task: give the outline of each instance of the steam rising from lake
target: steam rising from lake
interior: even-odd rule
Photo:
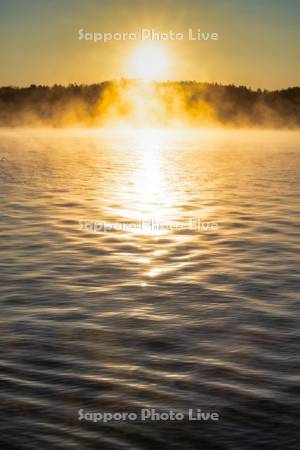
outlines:
[[[225,128],[300,128],[300,88],[293,88],[275,92],[259,91],[252,91],[244,87],[224,86],[215,84],[188,82],[172,82],[160,83],[122,80],[86,86],[71,85],[67,87],[59,86],[48,87],[44,86],[32,86],[24,89],[0,88],[0,126],[69,127],[135,127],[139,128],[150,127]]]

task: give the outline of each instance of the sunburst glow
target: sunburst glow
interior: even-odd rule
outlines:
[[[161,46],[153,44],[148,44],[137,48],[132,56],[132,67],[134,76],[145,80],[149,80],[160,79],[166,76],[169,63],[169,57],[167,52],[165,48]]]

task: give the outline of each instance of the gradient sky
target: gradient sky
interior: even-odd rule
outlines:
[[[1,55],[0,85],[17,85],[67,83],[90,83],[130,76],[129,58],[131,53],[139,42],[127,42],[95,43],[78,40],[78,30],[82,28],[88,31],[129,32],[144,27],[155,28],[160,31],[185,31],[189,28],[200,28],[204,31],[218,32],[221,38],[215,42],[191,42],[187,40],[165,44],[170,51],[172,64],[167,78],[239,84],[272,89],[300,85],[300,60],[299,56],[300,28],[300,0],[294,0],[80,0],[0,0],[0,25]]]

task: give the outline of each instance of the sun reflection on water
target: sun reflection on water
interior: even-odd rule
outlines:
[[[175,168],[167,152],[172,152],[172,146],[176,145],[174,133],[168,130],[152,129],[146,129],[130,130],[125,133],[123,143],[126,150],[120,157],[129,158],[128,163],[128,170],[115,191],[117,198],[115,202],[116,206],[112,212],[115,216],[115,220],[142,225],[128,233],[123,233],[123,238],[128,242],[139,243],[139,248],[148,248],[147,256],[127,254],[127,260],[139,267],[140,279],[138,283],[141,287],[145,287],[152,283],[154,279],[169,271],[171,267],[165,267],[161,258],[166,258],[170,250],[168,246],[160,242],[161,238],[172,237],[176,242],[176,236],[171,229],[163,226],[181,219],[178,207],[179,202],[176,193],[176,187],[174,183],[176,179]]]
[[[135,159],[132,167],[132,171],[128,171],[128,179],[120,189],[119,194],[119,201],[120,205],[118,209],[115,213],[125,221],[140,223],[141,227],[135,231],[144,234],[164,234],[168,233],[168,229],[162,226],[175,221],[178,214],[176,207],[177,200],[175,187],[167,174],[171,172],[170,167],[171,162],[167,160],[165,152],[169,151],[172,145],[173,135],[170,131],[150,128],[152,129],[145,129],[133,130],[127,133],[125,138],[126,144],[131,150],[131,157]]]
[[[161,132],[152,130],[145,130],[136,134],[135,148],[140,152],[139,167],[136,173],[134,181],[135,187],[135,193],[136,209],[134,213],[136,219],[146,220],[153,219],[160,222],[165,216],[165,211],[167,195],[167,187],[163,172],[161,154],[164,143],[164,137]]]

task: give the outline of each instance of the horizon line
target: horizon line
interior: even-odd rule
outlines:
[[[81,82],[58,83],[48,84],[41,84],[33,83],[25,85],[4,85],[0,86],[0,89],[10,88],[13,89],[26,89],[42,87],[47,88],[60,87],[67,88],[73,86],[78,86],[78,87],[98,85],[110,83],[123,82],[134,82],[152,84],[166,84],[171,83],[178,84],[182,83],[199,84],[226,87],[246,88],[247,90],[255,92],[261,91],[266,92],[272,92],[283,91],[291,89],[300,89],[300,86],[296,85],[291,85],[287,87],[283,87],[275,89],[262,88],[262,87],[255,88],[248,85],[240,84],[228,83],[216,82],[202,81],[193,79],[179,80],[145,80],[137,78],[131,78],[122,77],[118,78],[114,78],[109,80],[104,80],[96,82],[87,83]]]

